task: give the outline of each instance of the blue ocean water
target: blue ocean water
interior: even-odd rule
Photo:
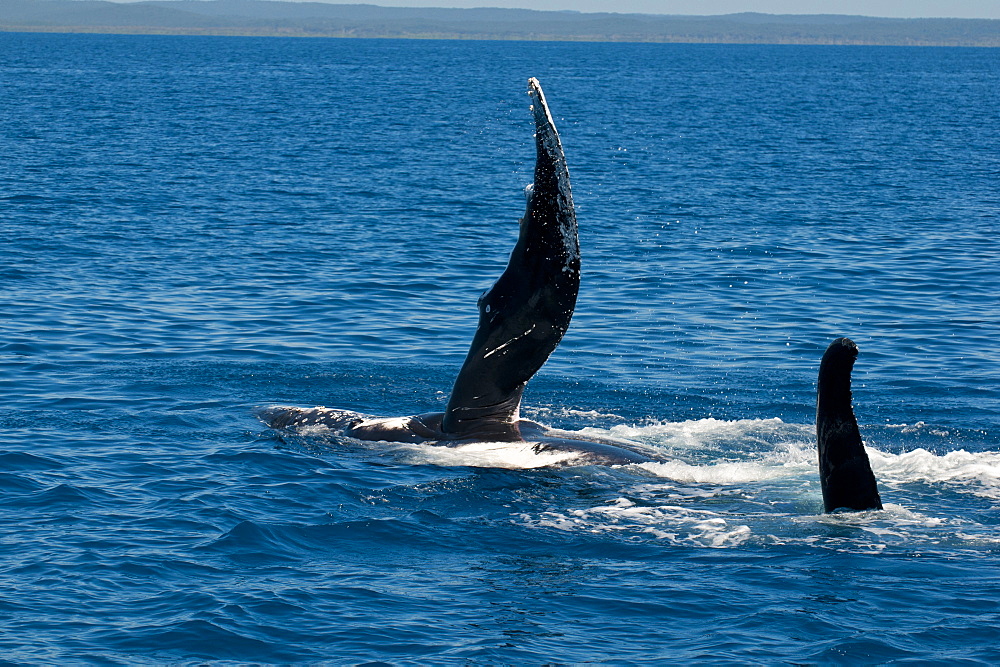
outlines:
[[[998,662],[1000,613],[1000,244],[1000,51],[979,49],[535,43],[0,34],[0,388],[0,606],[2,659],[28,663],[441,663]],[[583,284],[571,331],[527,390],[523,414],[554,426],[642,441],[672,461],[641,466],[552,468],[530,450],[346,444],[323,436],[281,439],[254,419],[253,408],[273,404],[330,405],[382,416],[441,410],[476,325],[475,300],[507,263],[533,164],[532,127],[524,89],[530,75],[544,84],[569,161],[581,230]],[[824,347],[843,334],[859,343],[854,402],[887,509],[880,512],[823,516],[812,438],[815,376]]]

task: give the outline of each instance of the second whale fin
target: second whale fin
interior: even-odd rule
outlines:
[[[856,344],[848,338],[838,338],[830,344],[821,361],[818,380],[816,426],[819,468],[825,511],[832,512],[837,509],[862,510],[883,509],[877,483],[864,447],[852,405],[851,374],[858,352]]]

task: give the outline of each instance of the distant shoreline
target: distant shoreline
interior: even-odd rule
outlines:
[[[287,2],[263,0],[148,0],[141,2],[119,3],[96,0],[0,0],[0,32],[213,36],[291,37],[581,42],[889,46],[968,47],[1000,47],[1000,19],[893,19],[837,15],[775,15],[748,13],[717,16],[686,16],[565,12],[503,9],[394,8],[371,5],[337,5],[314,2]]]
[[[960,44],[941,42],[886,43],[877,41],[849,40],[801,40],[787,39],[782,41],[762,39],[758,41],[742,40],[727,40],[723,38],[619,38],[599,36],[506,36],[439,34],[354,34],[283,30],[262,30],[258,31],[209,29],[201,30],[181,30],[156,27],[81,27],[67,26],[45,27],[19,26],[13,27],[0,24],[0,33],[65,34],[79,34],[179,36],[258,37],[270,38],[379,39],[477,41],[525,41],[581,43],[714,44],[776,45],[851,46],[947,47],[952,48],[996,48],[1000,45]]]

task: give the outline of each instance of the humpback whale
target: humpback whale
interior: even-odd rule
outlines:
[[[504,272],[478,300],[479,320],[470,348],[456,378],[445,411],[393,418],[378,418],[351,411],[322,407],[308,408],[277,406],[258,410],[258,417],[277,430],[322,426],[335,435],[362,440],[454,446],[476,442],[529,443],[537,453],[560,452],[574,455],[559,460],[562,465],[639,463],[664,460],[636,443],[590,437],[555,429],[519,417],[523,389],[556,348],[570,325],[580,285],[580,248],[568,169],[560,139],[538,80],[531,77],[527,85],[535,127],[536,158],[533,184],[527,188],[527,205],[519,226],[519,235]],[[847,338],[835,340],[823,356],[819,373],[816,422],[820,472],[825,511],[882,509],[877,486],[860,437],[851,402],[850,377],[858,347]]]
[[[519,226],[519,235],[504,272],[478,300],[479,321],[468,353],[456,379],[445,411],[398,418],[375,418],[349,411],[325,408],[268,407],[257,415],[275,430],[321,425],[342,436],[363,440],[454,445],[476,442],[529,442],[537,452],[569,452],[575,454],[568,462],[575,464],[625,464],[655,460],[636,444],[602,439],[582,440],[579,435],[548,428],[520,417],[519,410],[524,387],[556,348],[568,328],[575,308],[580,280],[580,254],[577,225],[567,165],[561,142],[538,79],[530,78],[527,85],[535,128],[536,159],[533,184],[526,189],[527,205]]]
[[[820,476],[825,512],[832,512],[838,509],[861,510],[883,509],[876,481],[864,448],[852,405],[851,384],[851,373],[859,351],[857,345],[849,338],[838,338],[829,345],[821,360],[818,379],[816,423],[817,443]]]

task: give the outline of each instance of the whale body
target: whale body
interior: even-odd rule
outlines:
[[[326,408],[269,407],[257,413],[271,428],[290,429],[321,425],[338,435],[362,440],[453,445],[475,442],[531,442],[537,451],[574,452],[573,464],[625,464],[655,460],[635,443],[598,439],[581,439],[579,435],[548,428],[518,416],[524,388],[556,348],[570,325],[580,285],[580,254],[577,223],[568,170],[562,145],[538,79],[530,78],[527,85],[535,128],[536,157],[533,184],[526,189],[527,205],[519,224],[519,235],[504,272],[478,300],[479,320],[468,354],[456,378],[445,411],[395,418],[377,418],[349,411]]]

